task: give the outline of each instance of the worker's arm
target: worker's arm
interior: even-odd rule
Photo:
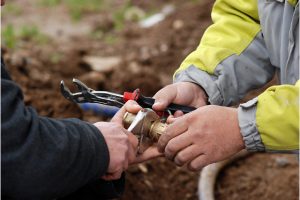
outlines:
[[[173,161],[180,166],[186,165],[190,170],[197,171],[209,164],[223,160],[228,158],[245,148],[250,151],[263,151],[293,153],[299,153],[299,91],[300,81],[295,85],[289,85],[273,86],[267,90],[258,97],[241,105],[238,109],[222,106],[210,105],[200,107],[196,110],[180,117],[171,119],[173,122],[168,126],[164,134],[159,138],[158,145],[159,150],[164,153],[166,157]]]
[[[110,161],[109,154],[109,150],[106,144],[105,139],[98,129],[94,125],[75,119],[64,119],[58,120],[45,117],[40,117],[33,108],[24,106],[22,93],[19,87],[12,81],[2,65],[1,66],[1,157],[2,197],[21,199],[52,199],[64,196],[101,177],[107,172]],[[103,188],[102,192],[115,192],[106,195],[118,196],[123,189],[123,180],[118,184],[113,184],[117,182],[107,182],[101,181]]]
[[[263,93],[256,98],[246,103],[239,106],[238,111],[239,124],[246,148],[250,151],[265,151],[298,153],[299,147],[299,92],[300,80],[294,85],[287,85],[273,86],[269,88]]]
[[[249,90],[260,87],[269,81],[274,76],[274,68],[270,62],[268,54],[260,27],[256,0],[243,1],[217,0],[212,11],[212,17],[213,23],[205,32],[197,49],[189,55],[188,55],[174,75],[174,82],[192,82],[197,84],[203,88],[208,96],[208,100],[211,104],[228,106],[236,103],[245,96]]]

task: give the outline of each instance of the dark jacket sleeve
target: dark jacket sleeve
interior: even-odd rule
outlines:
[[[74,192],[69,195],[68,195],[63,198],[57,200],[75,200],[73,199],[80,200],[88,200],[111,199],[119,197],[123,194],[124,190],[125,182],[125,174],[124,172],[122,176],[119,180],[111,181],[105,181],[101,179],[99,179],[95,181],[88,184]]]
[[[109,162],[109,154],[104,137],[95,126],[77,119],[66,119],[58,120],[39,116],[33,108],[24,106],[22,91],[10,78],[6,71],[3,63],[1,61],[1,118],[2,122],[1,127],[1,155],[2,197],[20,199],[50,199],[62,197],[73,192],[95,180],[100,178],[106,172]],[[104,186],[110,185],[113,188],[113,183],[101,181]]]

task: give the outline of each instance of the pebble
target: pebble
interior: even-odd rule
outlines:
[[[276,157],[275,160],[276,165],[279,167],[285,167],[289,165],[290,163],[290,162],[287,158],[283,157]]]
[[[148,167],[147,169],[146,165],[142,164],[139,164],[138,167],[143,173],[148,173]]]
[[[103,72],[110,72],[115,68],[119,66],[120,66],[121,62],[121,58],[117,56],[115,57],[105,57],[89,56],[85,56],[83,59],[83,61],[87,63],[87,64],[91,66],[91,67],[94,71]]]
[[[183,28],[184,24],[185,23],[181,20],[175,20],[172,25],[175,30],[178,30]]]
[[[160,45],[160,51],[163,52],[167,52],[169,49],[168,45],[164,43]]]
[[[152,184],[149,180],[145,180],[144,182],[149,188],[153,189],[153,185]]]

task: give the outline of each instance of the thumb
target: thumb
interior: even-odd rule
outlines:
[[[155,110],[160,111],[165,110],[168,105],[173,101],[175,100],[177,92],[176,87],[175,89],[173,85],[168,85],[157,92],[153,97],[155,100],[155,102],[152,107]]]
[[[119,110],[111,120],[111,122],[113,122],[117,123],[122,124],[123,118],[126,112],[135,113],[137,113],[141,108],[142,110],[142,107],[138,105],[138,103],[134,101],[130,100],[128,101],[127,101],[123,107]]]

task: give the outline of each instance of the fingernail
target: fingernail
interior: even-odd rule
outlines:
[[[155,106],[159,106],[163,103],[159,102],[156,102],[152,105]]]

